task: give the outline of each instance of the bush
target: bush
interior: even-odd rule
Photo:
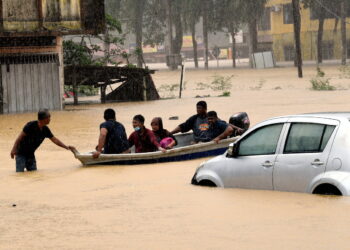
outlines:
[[[328,91],[337,89],[334,86],[330,85],[330,80],[329,78],[325,78],[325,74],[318,66],[317,68],[317,72],[316,77],[312,78],[310,81],[312,85],[312,89],[315,90],[324,90]]]
[[[229,97],[230,95],[230,91],[225,91],[222,93],[223,94],[219,96],[221,97]]]
[[[210,87],[210,85],[202,82],[198,82],[197,84],[196,82],[197,87],[196,90],[202,90],[206,89]]]
[[[161,94],[161,97],[164,98],[175,98],[176,94],[176,93],[174,92],[179,90],[179,85],[177,84],[164,84],[160,86],[158,90]]]
[[[339,70],[341,73],[340,79],[341,78],[343,78],[350,79],[350,64],[342,66],[339,69]]]
[[[210,87],[211,89],[215,91],[223,91],[231,89],[232,86],[231,81],[231,80],[234,76],[235,75],[227,76],[214,75],[213,78],[215,79],[211,82]]]
[[[230,90],[232,86],[231,81],[231,80],[234,76],[235,75],[227,76],[214,75],[213,77],[212,75],[213,80],[210,84],[199,82],[196,84],[197,86],[196,90],[199,90],[210,89],[214,91],[223,91]]]
[[[79,87],[78,85],[78,95],[93,96],[98,94],[98,88],[94,88],[93,86],[80,85]],[[64,88],[65,92],[73,92],[73,88],[74,87],[65,85]]]

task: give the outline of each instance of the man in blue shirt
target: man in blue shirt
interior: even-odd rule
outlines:
[[[217,143],[222,139],[224,139],[231,135],[233,131],[233,128],[226,123],[226,122],[219,119],[216,112],[214,111],[209,111],[207,114],[208,118],[209,128],[207,132],[209,138]]]
[[[98,142],[98,147],[97,145],[96,150],[93,154],[93,158],[98,158],[101,153],[107,154],[111,154],[130,153],[129,146],[124,126],[120,123],[116,121],[116,117],[114,109],[105,109],[104,116],[105,122],[100,124],[100,134]]]

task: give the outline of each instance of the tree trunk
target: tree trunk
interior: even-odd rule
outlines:
[[[346,65],[347,53],[347,48],[346,31],[346,13],[347,7],[346,0],[343,0],[341,3],[341,30],[342,48],[342,56],[341,63],[342,65]]]
[[[77,78],[76,73],[77,75],[76,69],[74,66],[73,70],[72,83],[73,91],[73,95],[74,105],[78,105],[78,91]]]
[[[102,85],[100,88],[101,94],[101,103],[106,103],[106,85]]]
[[[105,30],[104,39],[104,66],[108,66],[108,63],[110,59],[110,48],[109,33],[108,29]]]
[[[207,71],[209,67],[208,62],[209,51],[208,38],[208,12],[207,5],[208,7],[207,0],[203,0],[202,8],[203,12],[203,39],[205,48],[204,52],[205,68]]]
[[[167,62],[169,62],[168,66],[170,70],[175,70],[176,68],[174,64],[173,57],[174,46],[173,45],[173,24],[172,15],[173,17],[172,8],[172,1],[170,0],[165,0],[166,11],[167,21],[167,29],[168,27],[167,36],[168,47],[167,50],[167,57],[169,61]]]
[[[325,13],[325,12],[324,8],[321,8],[320,13],[319,19],[319,23],[317,39],[317,63],[322,63],[323,59],[322,50],[323,52],[323,39],[324,23],[325,17],[324,19]]]
[[[2,76],[2,71],[0,66],[0,114],[3,114],[4,112],[4,102],[3,91]]]
[[[231,46],[232,52],[232,67],[235,68],[236,68],[236,38],[235,40],[236,31],[235,33],[232,29],[230,33],[231,34],[232,40],[232,48]]]
[[[173,54],[177,54],[176,55],[180,54],[182,48],[183,40],[183,31],[181,15],[181,7],[180,2],[176,1],[174,7],[174,18],[175,36],[173,46],[174,52],[173,50]]]
[[[295,47],[296,55],[295,53],[296,61],[295,59],[298,69],[298,77],[301,78],[303,77],[302,66],[302,59],[300,35],[301,27],[300,8],[300,4],[299,0],[292,0],[293,8],[293,13],[294,31],[295,43]]]
[[[142,29],[144,9],[145,1],[137,1],[137,5],[135,7],[135,24],[136,44],[136,48],[137,62],[137,66],[138,68],[142,68],[143,64],[143,53],[142,49],[143,43]]]
[[[198,44],[197,46],[196,35],[195,25],[194,21],[191,25],[191,31],[193,47],[193,56],[194,60],[195,68],[198,68],[198,55],[197,50]]]
[[[249,38],[248,42],[249,56],[250,67],[253,68],[253,54],[258,51],[257,50],[258,41],[257,40],[257,20],[254,18],[252,18],[248,25],[249,27]]]

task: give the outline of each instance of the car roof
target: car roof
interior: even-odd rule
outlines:
[[[350,112],[319,112],[315,113],[307,113],[301,114],[289,115],[277,117],[274,118],[288,118],[303,117],[320,118],[339,119],[341,120],[342,119],[350,120]]]

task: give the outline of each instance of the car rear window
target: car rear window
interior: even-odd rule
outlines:
[[[305,153],[322,152],[326,146],[336,126],[320,124],[297,123],[293,123],[290,128],[287,140],[285,146],[284,153]]]

